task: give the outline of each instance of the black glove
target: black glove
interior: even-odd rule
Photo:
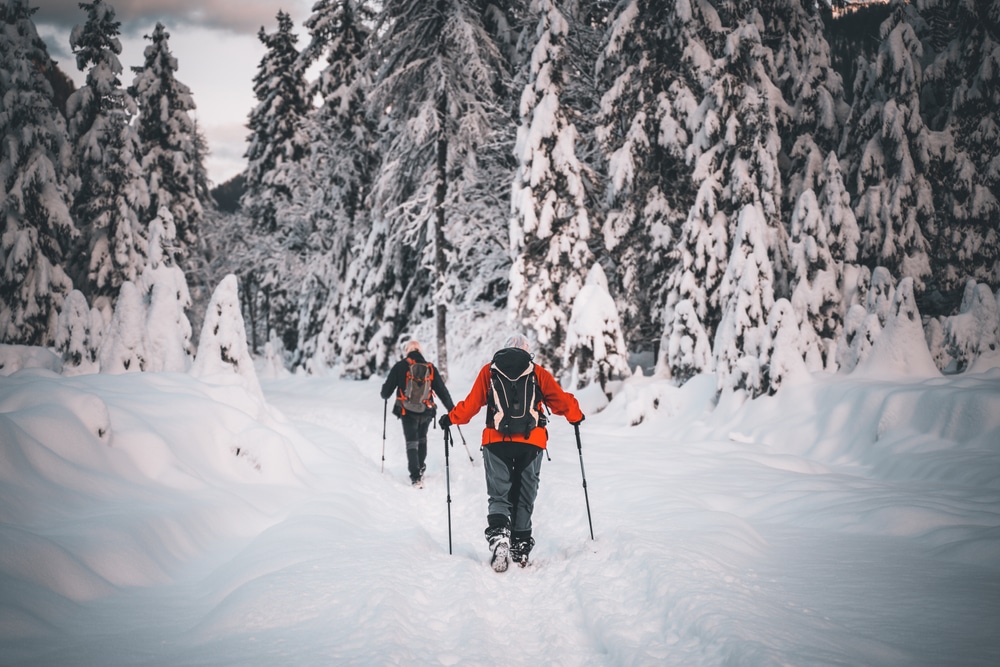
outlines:
[[[442,429],[447,429],[452,423],[448,414],[444,413],[439,420],[439,424]]]
[[[581,415],[580,419],[576,421],[571,421],[570,424],[576,426],[580,424],[585,420],[585,416]]]

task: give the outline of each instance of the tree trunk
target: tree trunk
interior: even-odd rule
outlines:
[[[445,216],[445,201],[447,190],[447,158],[448,142],[446,126],[447,100],[443,92],[438,99],[437,110],[439,125],[437,140],[437,173],[435,199],[435,253],[434,257],[435,269],[435,284],[437,352],[437,367],[444,381],[448,378],[448,357],[447,352],[446,305],[443,301],[445,278],[444,234]]]

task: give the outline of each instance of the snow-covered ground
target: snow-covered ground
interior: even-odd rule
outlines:
[[[601,413],[594,394],[584,391],[583,458],[596,540],[590,540],[579,453],[570,426],[556,419],[535,513],[533,566],[496,575],[487,565],[485,484],[474,425],[462,428],[473,460],[458,439],[446,472],[441,430],[432,430],[427,485],[418,491],[408,485],[400,426],[389,416],[383,473],[380,383],[297,376],[263,379],[264,404],[234,378],[229,383],[166,373],[62,377],[46,370],[26,369],[0,379],[0,665],[800,665],[1000,665],[1000,371],[935,378],[823,377],[741,406],[711,406],[714,378],[697,377],[680,390],[642,376],[628,381]],[[471,375],[449,383],[457,399],[470,387]],[[451,555],[446,476],[450,476]]]

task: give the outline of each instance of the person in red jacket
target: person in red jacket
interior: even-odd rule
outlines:
[[[531,517],[538,488],[540,468],[547,442],[545,407],[576,425],[585,419],[576,398],[562,389],[549,371],[533,363],[528,341],[523,335],[509,337],[504,347],[495,354],[493,361],[482,368],[468,396],[440,419],[442,428],[469,423],[484,406],[488,408],[487,423],[482,435],[482,447],[489,504],[485,535],[492,553],[491,564],[497,572],[507,570],[508,557],[524,568],[533,545]]]

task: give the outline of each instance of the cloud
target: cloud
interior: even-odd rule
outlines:
[[[170,30],[174,27],[192,25],[223,30],[239,34],[255,34],[262,26],[270,33],[277,27],[276,16],[279,9],[289,13],[299,25],[309,15],[313,0],[115,0],[105,3],[115,8],[117,18],[121,21],[123,34],[148,33],[158,20]],[[69,28],[84,21],[85,13],[79,6],[81,0],[45,0],[39,4],[31,3],[39,8],[33,17],[36,24],[49,24]]]

